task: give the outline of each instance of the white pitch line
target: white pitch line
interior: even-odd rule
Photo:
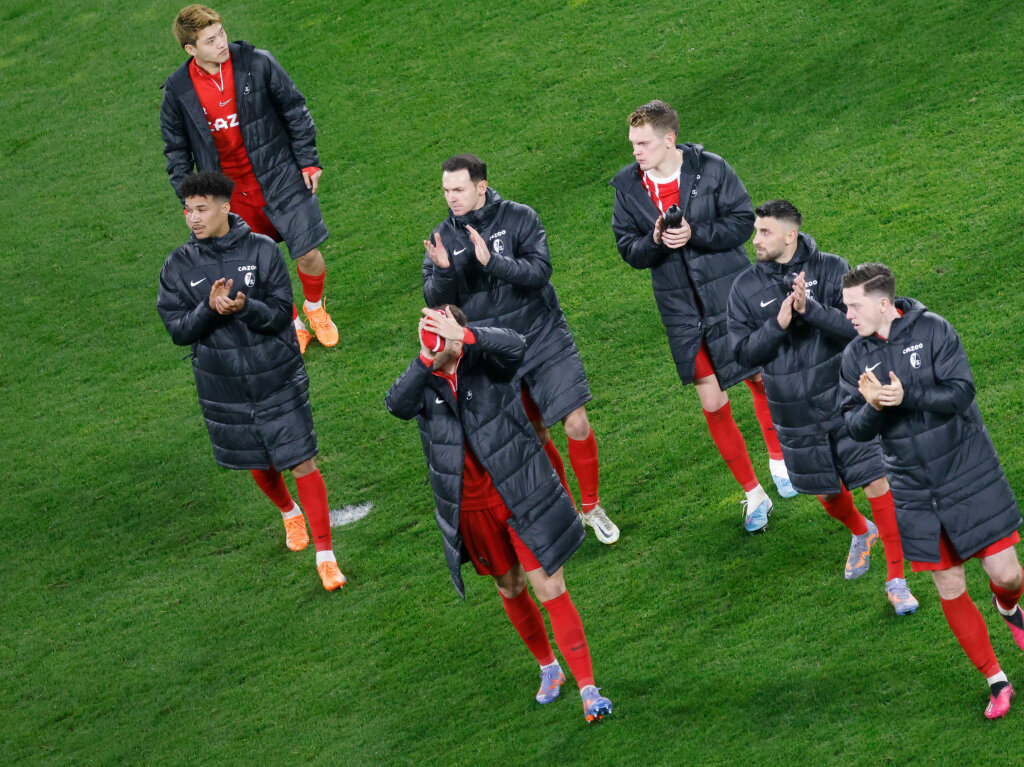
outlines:
[[[359,520],[367,516],[373,507],[372,501],[356,505],[348,505],[342,508],[330,510],[329,514],[331,527],[338,527],[346,525]]]

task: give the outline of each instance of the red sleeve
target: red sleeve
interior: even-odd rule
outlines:
[[[463,341],[464,344],[472,344],[476,343],[476,337],[474,333],[467,327],[465,330]]]
[[[425,356],[421,353],[418,358],[429,368],[432,368],[433,364],[433,360]]]
[[[302,168],[302,173],[307,173],[311,175],[318,171],[322,171],[322,168],[315,166],[308,167]]]

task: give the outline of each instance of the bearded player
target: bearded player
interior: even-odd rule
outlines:
[[[315,141],[316,129],[302,94],[271,54],[244,41],[228,43],[220,15],[204,5],[190,5],[182,9],[173,23],[174,36],[190,58],[165,81],[160,118],[170,184],[181,199],[181,182],[192,169],[224,172],[235,184],[230,208],[256,232],[286,243],[295,262],[305,298],[303,310],[321,345],[336,346],[339,334],[323,303],[326,264],[319,247],[329,236],[316,195],[322,171]],[[301,353],[305,352],[311,336],[293,304],[292,320]]]
[[[1024,576],[1015,549],[1022,517],[976,403],[973,376],[960,339],[950,323],[912,298],[895,298],[895,277],[885,264],[871,263],[854,268],[843,277],[843,300],[858,337],[844,350],[841,369],[842,407],[847,426],[855,439],[868,441],[880,435],[903,549],[915,572],[931,572],[947,620],[960,645],[989,685],[990,699],[984,715],[992,720],[1006,715],[1014,692],[994,653],[984,619],[967,592],[964,562],[977,557],[988,577],[994,605],[1020,648],[1024,651],[1024,620],[1018,603],[1024,590]]]
[[[871,544],[881,535],[888,567],[885,587],[889,600],[898,615],[911,614],[919,607],[905,580],[904,563],[893,503],[878,441],[858,442],[849,435],[839,404],[839,368],[844,347],[857,335],[847,319],[840,281],[850,267],[841,257],[820,251],[814,239],[800,230],[803,215],[787,200],[771,200],[756,209],[754,243],[757,261],[740,274],[733,283],[728,306],[729,343],[742,366],[763,366],[764,386],[793,487],[801,493],[816,495],[828,514],[846,526],[852,536],[845,568],[845,578],[854,580],[869,570]],[[848,488],[863,488],[871,506],[874,524],[858,511]]]

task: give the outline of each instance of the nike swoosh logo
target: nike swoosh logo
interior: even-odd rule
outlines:
[[[453,255],[458,255],[465,251],[468,248],[464,248],[460,250],[458,250],[453,252]]]
[[[762,301],[759,305],[763,308],[773,303],[778,299],[774,298],[766,302]]]
[[[223,107],[230,103],[230,101],[233,99],[228,99],[228,100],[221,102],[219,102],[220,107]]]
[[[880,362],[870,367],[866,367],[865,370],[867,372],[871,372],[881,364]]]
[[[206,278],[205,277],[197,281],[190,281],[190,285],[194,287],[198,285],[206,280]]]
[[[435,400],[435,404],[444,404],[444,400],[441,398],[436,398]]]

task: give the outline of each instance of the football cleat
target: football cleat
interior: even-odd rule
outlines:
[[[915,612],[919,605],[918,600],[913,596],[908,587],[904,578],[893,578],[886,582],[885,586],[890,604],[893,606],[897,615],[907,615]]]
[[[581,518],[584,523],[593,529],[596,537],[601,543],[608,544],[616,543],[620,535],[620,530],[608,517],[604,509],[598,504],[593,507],[589,512],[581,512]]]
[[[539,689],[535,697],[538,703],[545,704],[552,702],[559,697],[561,686],[566,682],[566,677],[557,662],[541,668],[541,680]]]
[[[600,720],[612,713],[612,703],[608,698],[600,695],[599,690],[595,685],[588,685],[580,691],[581,697],[583,702],[584,716],[587,722],[592,722],[596,720]]]
[[[313,335],[305,327],[297,328],[296,329],[296,334],[301,354],[304,354]]]
[[[308,533],[304,516],[300,512],[297,516],[283,520],[286,533],[286,544],[289,549],[293,551],[301,551],[309,544],[310,540]]]
[[[868,529],[866,533],[852,536],[844,573],[846,579],[850,580],[858,578],[868,571],[870,563],[870,549],[878,537],[877,527],[871,520],[867,520]]]
[[[1011,684],[1007,683],[1000,691],[997,695],[990,695],[990,701],[986,708],[984,713],[985,717],[991,720],[1003,717],[1008,713],[1011,701],[1015,695],[1014,689]]]
[[[789,477],[772,474],[772,479],[776,487],[779,494],[782,498],[792,498],[800,494],[793,486]]]
[[[319,343],[327,347],[331,347],[337,344],[339,340],[339,334],[336,326],[327,312],[323,303],[319,308],[311,310],[304,308],[305,315],[314,332]]]
[[[344,586],[346,582],[345,576],[341,572],[336,562],[332,561],[325,561],[318,565],[317,569],[325,589],[331,591],[338,589]]]
[[[749,509],[749,503],[746,499],[741,503],[741,507],[744,518],[744,528],[749,533],[755,533],[762,532],[766,529],[773,506],[770,498],[766,498],[752,510]]]
[[[1000,611],[1000,614],[1008,626],[1015,641],[1022,651],[1024,651],[1024,616],[1019,605],[1015,609],[1014,613],[1009,616],[1005,615]],[[993,603],[998,610],[999,606],[996,598],[993,594]]]

